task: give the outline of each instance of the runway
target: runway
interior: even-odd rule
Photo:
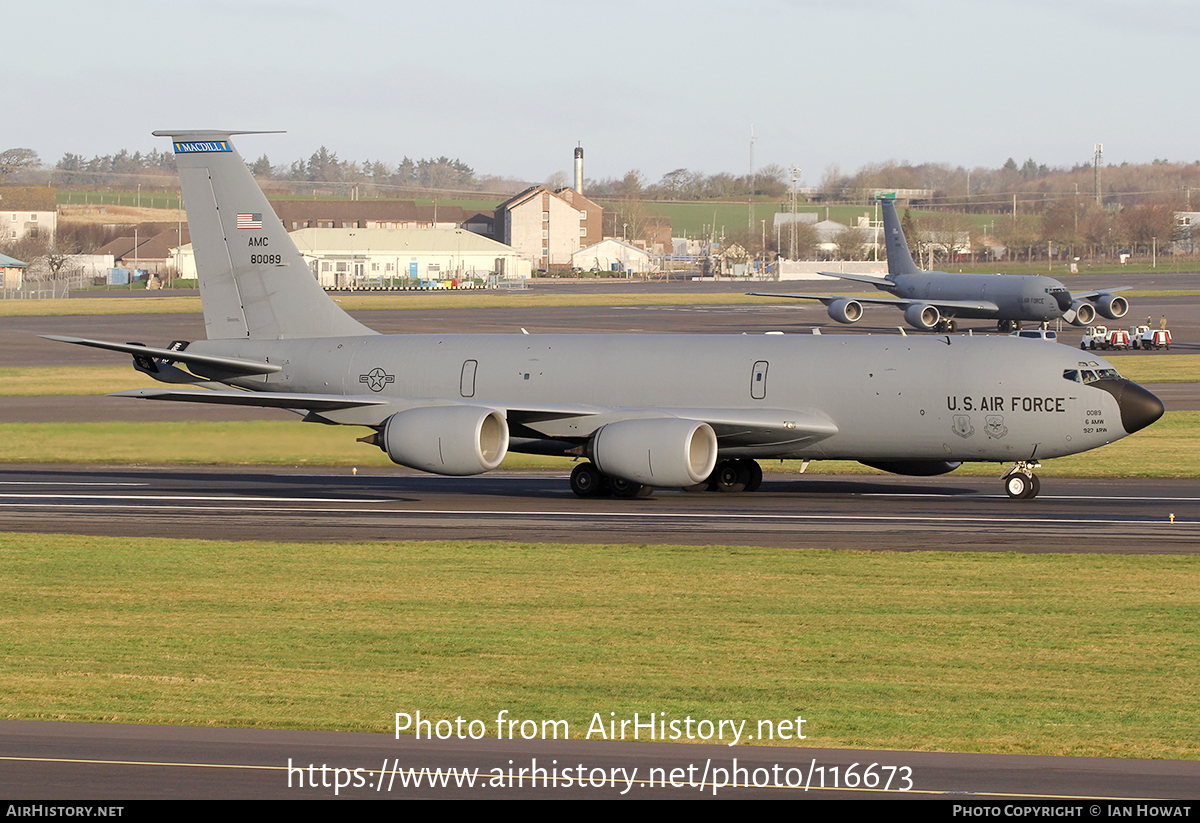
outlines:
[[[998,477],[910,478],[768,474],[760,491],[733,495],[659,490],[648,500],[579,499],[570,491],[566,475],[499,472],[472,478],[435,477],[399,470],[353,476],[345,469],[317,473],[263,469],[164,469],[11,465],[0,467],[0,531],[52,531],[80,534],[271,540],[507,540],[523,542],[709,544],[903,551],[922,550],[1190,554],[1200,551],[1200,499],[1193,481],[1044,479],[1039,498],[1016,502],[1004,496]]]
[[[641,742],[496,739],[493,718],[489,714],[486,738],[417,740],[411,735],[174,727],[16,721],[0,721],[0,796],[44,801],[84,797],[96,801],[143,799],[751,799],[923,799],[968,805],[1034,802],[1039,806],[1095,805],[1089,817],[1111,817],[1110,804],[1194,797],[1200,771],[1197,762],[747,746],[697,745],[645,741]]]

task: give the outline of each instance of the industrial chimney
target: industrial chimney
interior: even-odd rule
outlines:
[[[577,146],[574,152],[575,174],[574,190],[582,196],[583,182],[583,151],[582,147]]]

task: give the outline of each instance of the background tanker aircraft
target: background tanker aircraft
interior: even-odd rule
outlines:
[[[756,295],[818,300],[825,305],[831,318],[841,323],[855,323],[863,316],[863,303],[889,305],[903,310],[906,322],[921,331],[956,331],[956,318],[996,319],[1001,333],[1018,328],[1023,321],[1044,324],[1060,318],[1076,326],[1090,325],[1098,312],[1108,319],[1120,319],[1130,308],[1126,299],[1114,293],[1130,288],[1124,287],[1072,293],[1060,282],[1047,276],[1029,275],[970,274],[920,270],[913,261],[892,200],[882,199],[884,233],[889,274],[885,277],[825,272],[827,276],[871,284],[895,297],[855,297],[815,294],[779,294],[751,293]]]
[[[173,144],[195,251],[207,339],[160,348],[60,336],[53,339],[132,354],[136,369],[173,387],[120,392],[125,397],[285,408],[309,421],[368,427],[374,431],[362,440],[379,447],[397,464],[444,475],[471,475],[497,468],[508,451],[586,457],[572,472],[571,487],[579,495],[646,496],[655,486],[752,490],[762,480],[757,458],[848,459],[902,474],[929,475],[953,470],[962,460],[1012,463],[1003,481],[1010,497],[1035,496],[1037,460],[1094,449],[1150,424],[1164,413],[1161,401],[1101,360],[1083,360],[1070,348],[1009,338],[797,335],[378,335],[348,315],[325,294],[231,143],[231,131],[166,131]]]

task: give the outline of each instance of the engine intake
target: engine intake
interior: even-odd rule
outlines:
[[[831,302],[828,307],[828,313],[832,319],[841,323],[848,324],[856,322],[862,317],[863,313],[862,305],[857,301],[849,299],[839,299]]]
[[[1095,319],[1096,313],[1096,308],[1089,302],[1082,300],[1078,300],[1072,303],[1070,310],[1063,315],[1064,319],[1069,323],[1076,326],[1087,326],[1092,324]]]
[[[627,419],[606,425],[595,433],[589,447],[590,457],[602,473],[645,485],[661,487],[680,487],[694,485],[707,479],[714,469],[718,451],[716,434],[706,422],[676,418]]]
[[[382,448],[393,462],[415,469],[443,475],[463,476],[483,473],[497,468],[506,456],[509,440],[509,430],[505,416],[497,410],[470,406],[432,406],[412,409],[394,414],[387,419],[380,436]]]
[[[1128,300],[1118,295],[1108,294],[1100,297],[1095,301],[1097,311],[1106,318],[1115,320],[1124,317],[1128,310]]]
[[[906,308],[904,314],[905,320],[912,326],[924,331],[930,331],[937,326],[941,318],[939,310],[931,305],[914,304]]]

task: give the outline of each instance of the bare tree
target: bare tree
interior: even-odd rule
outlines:
[[[40,167],[40,159],[34,150],[26,148],[11,148],[0,152],[0,183],[4,183],[11,174],[19,170]]]

